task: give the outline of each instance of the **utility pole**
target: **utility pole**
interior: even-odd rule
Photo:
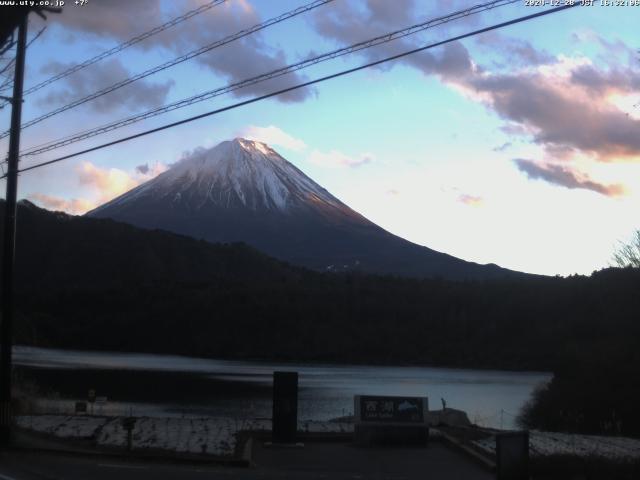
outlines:
[[[28,14],[25,14],[18,25],[18,38],[16,54],[12,106],[6,191],[6,199],[4,217],[4,236],[2,258],[2,314],[0,330],[0,446],[8,446],[11,441],[11,425],[12,421],[11,410],[12,339],[13,315],[15,243],[17,200],[17,184],[22,102]]]

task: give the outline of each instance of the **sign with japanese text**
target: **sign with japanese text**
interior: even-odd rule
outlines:
[[[355,396],[355,407],[357,420],[363,422],[386,422],[409,423],[424,423],[425,419],[425,412],[428,407],[427,402],[427,398],[415,397],[373,396]]]

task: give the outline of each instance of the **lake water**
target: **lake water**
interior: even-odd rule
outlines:
[[[515,416],[537,386],[549,381],[552,376],[547,373],[404,366],[321,365],[207,359],[165,355],[104,352],[69,351],[16,346],[14,350],[14,364],[20,376],[43,386],[43,391],[56,392],[55,398],[38,402],[39,407],[51,411],[71,410],[75,400],[85,400],[88,389],[95,389],[98,396],[107,396],[107,402],[96,406],[95,413],[161,416],[229,416],[233,418],[269,418],[271,414],[271,387],[273,370],[295,371],[299,372],[299,419],[304,420],[325,420],[353,413],[353,396],[358,394],[428,396],[430,409],[440,409],[444,398],[448,407],[465,410],[474,423],[497,428],[513,428]]]

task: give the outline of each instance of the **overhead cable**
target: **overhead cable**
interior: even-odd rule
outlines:
[[[326,81],[405,57],[420,52],[446,44],[498,29],[569,9],[581,5],[577,3],[557,7],[521,17],[446,39],[362,65],[302,83],[234,104],[181,120],[112,141],[80,151],[20,169],[19,172],[24,172],[36,169],[118,144],[181,125],[270,98],[279,95]],[[4,174],[0,179],[7,178]]]
[[[67,69],[25,90],[23,95],[27,95],[36,91],[50,84],[68,76],[78,71],[117,53],[146,39],[170,28],[227,1],[228,0],[214,0],[193,10],[189,11],[184,14],[174,18],[165,23],[132,38],[116,46]]]
[[[63,147],[67,145],[118,129],[171,111],[186,107],[228,93],[269,80],[327,61],[408,36],[462,18],[495,8],[519,2],[521,0],[494,0],[465,9],[443,16],[431,19],[412,26],[382,35],[335,50],[283,67],[221,87],[211,90],[144,112],[91,129],[87,130],[25,150],[22,156],[32,156]]]
[[[91,94],[71,102],[26,122],[20,126],[24,129],[61,113],[98,98],[144,78],[194,58],[198,56],[266,28],[277,23],[279,23],[333,1],[335,0],[316,0],[306,5],[302,6],[249,28],[240,31],[215,42],[204,46],[171,60],[104,88]],[[10,135],[8,130],[0,134],[0,139]]]

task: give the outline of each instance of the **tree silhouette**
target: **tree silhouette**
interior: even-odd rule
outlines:
[[[623,268],[629,267],[636,268],[640,268],[640,229],[635,231],[630,241],[626,242],[620,242],[619,248],[613,255],[613,261],[616,266]]]

